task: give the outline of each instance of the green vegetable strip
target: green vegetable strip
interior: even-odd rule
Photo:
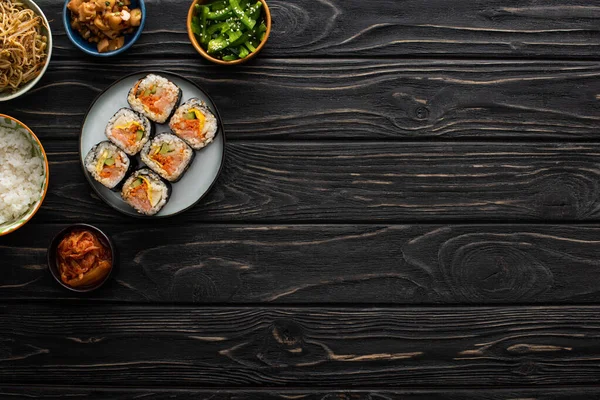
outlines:
[[[217,11],[225,9],[229,4],[227,0],[222,0],[220,1],[216,1],[212,3],[209,4],[210,8],[210,11],[216,12]]]
[[[229,44],[226,38],[222,35],[218,37],[218,38],[210,40],[208,44],[208,53],[213,54],[221,51],[226,48]]]
[[[248,32],[244,33],[236,40],[229,45],[232,47],[237,47],[244,44],[248,39],[249,38],[249,34],[247,33]]]
[[[193,33],[199,36],[203,35],[202,34],[202,31],[200,27],[200,22],[198,18],[197,17],[193,17],[192,20],[192,25],[191,25]]]
[[[243,58],[247,57],[250,53],[246,49],[245,47],[240,47],[239,54],[239,58]]]
[[[208,7],[203,7],[202,10],[201,29],[201,42],[203,43],[207,43],[208,41],[208,37],[206,33],[207,29],[207,16],[209,12],[209,11]]]
[[[225,22],[221,22],[221,23],[214,24],[207,28],[207,32],[206,32],[209,37],[213,35],[214,33],[218,32],[222,33],[230,29],[230,27],[229,23]]]
[[[233,16],[235,14],[234,13],[231,6],[229,6],[225,8],[224,9],[212,12],[212,11],[208,12],[207,17],[208,20],[225,20]]]
[[[239,40],[239,38],[243,36],[243,33],[240,31],[234,31],[230,30],[225,33],[226,34],[228,38],[228,42],[231,43],[235,42],[235,41]]]
[[[250,16],[245,14],[244,10],[240,7],[239,2],[238,0],[229,0],[230,6],[233,11],[240,19],[243,24],[250,29],[253,29],[256,23],[256,20],[251,18]]]
[[[208,47],[208,53],[215,53],[223,50],[230,47],[231,43],[236,41],[243,36],[242,31],[236,31],[228,30],[215,39],[210,40]]]
[[[233,61],[238,59],[240,57],[233,55],[226,55],[221,58],[225,61]]]
[[[262,6],[262,2],[258,1],[254,6],[250,7],[249,13],[251,17],[252,18],[256,20],[260,17],[261,10]]]

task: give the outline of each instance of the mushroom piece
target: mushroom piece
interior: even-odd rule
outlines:
[[[113,51],[123,47],[124,43],[124,37],[122,36],[119,37],[110,41],[109,44],[108,50],[111,51]]]
[[[79,8],[79,19],[82,23],[83,22],[89,21],[94,19],[96,15],[96,7],[94,3],[82,3]]]
[[[96,7],[96,11],[101,13],[102,12],[106,9],[107,5],[107,1],[103,0],[94,0],[94,3]]]
[[[97,49],[99,53],[103,53],[108,51],[109,45],[109,40],[107,39],[102,39],[97,45]]]
[[[130,14],[131,14],[130,22],[131,26],[136,26],[134,27],[140,26],[141,22],[142,14],[141,9],[138,8],[136,9],[131,10]]]
[[[82,0],[72,0],[68,3],[67,8],[72,12],[77,13],[80,6],[81,6]]]
[[[100,15],[97,15],[95,19],[94,20],[94,25],[99,29],[102,31],[105,31],[110,29],[110,27],[105,24],[104,21]]]
[[[120,12],[116,12],[114,13],[110,13],[107,18],[108,20],[108,24],[112,30],[119,30],[121,26],[120,26],[123,20],[122,19],[121,14]]]

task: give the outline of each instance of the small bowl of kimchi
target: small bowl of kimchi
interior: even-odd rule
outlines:
[[[105,284],[111,276],[115,262],[115,248],[110,238],[98,228],[87,224],[74,224],[60,231],[51,242],[47,255],[48,266],[52,275],[61,286],[73,292],[84,293],[96,290]]]

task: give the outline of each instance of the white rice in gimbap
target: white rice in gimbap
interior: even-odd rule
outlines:
[[[103,185],[112,190],[116,189],[126,176],[131,166],[131,162],[127,154],[112,143],[105,141],[98,144],[91,149],[86,156],[84,162],[86,169],[94,179]]]
[[[128,102],[132,109],[146,116],[151,120],[161,124],[165,123],[175,110],[179,103],[181,98],[181,89],[171,81],[161,76],[154,74],[150,74],[137,82],[128,94]]]
[[[109,121],[106,128],[105,133],[108,139],[128,154],[133,156],[140,152],[143,147],[148,141],[151,134],[152,126],[148,118],[128,108],[122,108],[116,112],[114,116]]]
[[[163,133],[158,135],[146,144],[141,152],[141,159],[148,167],[165,179],[171,182],[177,182],[184,174],[190,165],[195,155],[193,150],[182,140],[173,134],[167,133]]]
[[[173,133],[182,139],[195,150],[199,150],[212,142],[215,137],[218,128],[217,119],[208,108],[205,103],[196,98],[192,98],[179,107],[171,119],[169,125]]]
[[[157,174],[146,168],[143,168],[133,173],[124,183],[121,193],[123,200],[131,206],[138,212],[142,214],[151,216],[157,214],[167,203],[170,197],[171,187],[169,183],[162,180]]]

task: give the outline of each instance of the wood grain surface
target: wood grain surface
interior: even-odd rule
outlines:
[[[168,389],[155,388],[147,389],[80,388],[66,387],[24,387],[6,386],[0,388],[0,395],[12,400],[41,399],[54,399],[111,400],[135,400],[139,399],[150,400],[288,400],[292,399],[305,400],[518,400],[587,400],[597,398],[600,394],[600,390],[593,387],[573,387],[566,389],[466,389],[426,390],[420,389],[406,390],[376,390],[366,391],[352,390],[338,391],[316,390],[293,390],[269,389],[263,390],[249,389],[232,391],[228,390]]]
[[[569,143],[462,143],[332,142],[307,141],[300,143],[278,142],[237,142],[228,144],[225,167],[215,187],[201,203],[183,215],[170,219],[173,223],[204,222],[250,222],[254,223],[301,222],[371,222],[507,221],[597,221],[600,214],[600,170],[598,164],[600,145]],[[49,153],[51,176],[50,189],[36,222],[76,221],[119,222],[131,224],[132,218],[119,218],[117,213],[95,197],[81,170],[76,141],[52,141],[45,144]]]
[[[273,18],[273,31],[262,56],[267,57],[314,56],[341,56],[395,55],[498,57],[568,57],[597,58],[600,45],[600,29],[596,21],[600,16],[600,8],[596,3],[585,0],[552,0],[542,2],[527,0],[514,3],[498,0],[481,1],[475,0],[464,0],[453,2],[451,7],[445,0],[410,0],[399,2],[395,0],[380,0],[367,6],[359,1],[337,0],[268,0]],[[148,20],[143,34],[140,39],[124,57],[168,57],[172,55],[185,56],[201,60],[189,42],[186,29],[186,19],[191,0],[146,0]],[[67,38],[62,25],[62,2],[54,0],[37,1],[50,20],[55,37],[55,57],[62,58],[80,54]]]
[[[41,82],[33,91],[10,104],[11,115],[24,121],[43,139],[77,138],[86,112],[96,96],[113,82],[133,71],[165,69],[188,77],[206,89],[214,99],[222,115],[228,139],[369,139],[373,140],[472,139],[597,139],[600,120],[600,64],[596,62],[425,60],[357,59],[260,59],[254,64],[228,69],[192,60],[132,60],[95,62],[88,59],[54,62]]]
[[[414,385],[430,387],[450,386],[481,387],[504,385],[516,387],[534,385],[598,384],[600,380],[598,358],[600,354],[600,310],[597,306],[583,307],[517,307],[356,309],[326,308],[234,308],[79,306],[54,307],[39,303],[0,305],[3,323],[0,327],[0,380],[7,384],[71,382],[74,374],[87,385],[176,385],[212,387],[297,386],[332,388],[378,384],[378,388]]]
[[[101,224],[101,228],[111,236],[118,249],[119,267],[106,288],[87,296],[75,295],[56,285],[46,267],[46,249],[50,240],[64,225],[30,225],[0,241],[3,267],[11,269],[0,284],[0,298],[5,300],[60,299],[147,303],[250,304],[268,303],[279,304],[396,304],[597,303],[600,299],[599,227],[534,225],[411,226],[383,225],[269,225],[265,226],[188,224],[184,226],[126,226]]]
[[[600,247],[600,140],[600,6],[587,0],[510,1],[378,0],[268,0],[274,18],[273,33],[263,53],[247,65],[233,68],[214,67],[197,55],[188,40],[184,22],[191,0],[147,0],[148,22],[140,41],[124,55],[104,60],[85,56],[69,42],[62,25],[62,0],[36,0],[50,20],[55,40],[53,60],[41,82],[27,95],[0,106],[0,111],[23,120],[41,138],[50,158],[50,190],[40,212],[26,227],[0,240],[0,398],[233,400],[574,400],[600,398]],[[77,140],[86,109],[100,92],[125,74],[149,69],[168,70],[189,77],[211,93],[223,116],[228,140],[225,168],[213,191],[201,203],[183,215],[157,223],[120,216],[95,196],[81,172]],[[107,286],[89,296],[77,296],[59,288],[46,270],[46,248],[59,229],[73,222],[93,222],[110,234],[118,248],[118,268]]]

